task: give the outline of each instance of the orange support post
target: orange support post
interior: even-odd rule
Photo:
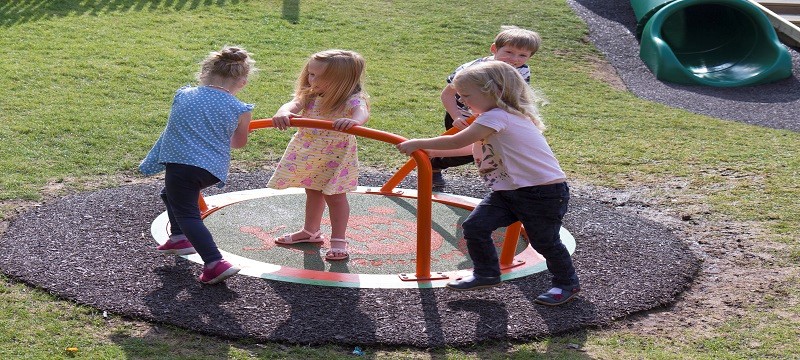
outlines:
[[[506,228],[503,246],[501,252],[499,259],[500,267],[502,269],[506,269],[524,264],[524,261],[514,259],[516,247],[521,233],[522,225],[519,221],[514,223]]]
[[[412,280],[429,280],[447,277],[441,274],[432,275],[430,270],[431,264],[431,233],[425,229],[432,229],[431,213],[432,209],[432,170],[428,156],[424,151],[418,150],[411,154],[419,169],[418,187],[417,232],[417,250],[416,273]],[[343,132],[389,143],[395,145],[408,139],[401,136],[382,131],[359,126],[355,126]],[[333,130],[331,121],[315,119],[293,118],[290,125],[296,127],[316,128],[329,130]],[[249,131],[273,126],[272,119],[259,119],[251,121]],[[201,194],[199,201],[201,211],[208,208]],[[385,185],[380,191],[392,196],[391,190],[384,191]],[[415,167],[411,166],[408,172]],[[411,281],[411,277],[405,276]]]

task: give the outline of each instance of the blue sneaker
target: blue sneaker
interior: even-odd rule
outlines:
[[[556,287],[552,287],[549,291],[538,296],[534,301],[539,304],[551,306],[555,306],[563,304],[572,300],[575,296],[580,290],[580,288],[576,287],[569,290]]]

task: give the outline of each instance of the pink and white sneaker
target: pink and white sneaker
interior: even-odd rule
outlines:
[[[167,254],[186,255],[194,254],[197,252],[193,246],[186,238],[176,241],[168,241],[161,245],[156,248],[158,252]]]
[[[233,265],[227,261],[223,259],[218,262],[213,268],[208,269],[204,269],[202,273],[198,279],[201,283],[208,284],[216,284],[223,281],[228,278],[238,273],[241,269]]]

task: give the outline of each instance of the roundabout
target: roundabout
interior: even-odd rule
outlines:
[[[420,347],[463,346],[489,340],[522,341],[609,324],[616,319],[671,304],[688,288],[701,263],[685,243],[661,224],[633,216],[589,198],[573,196],[564,224],[577,243],[572,257],[584,288],[576,300],[555,308],[534,305],[535,296],[549,287],[549,273],[539,272],[505,281],[500,287],[467,292],[457,292],[437,287],[390,288],[325,286],[237,275],[219,285],[207,286],[196,282],[202,266],[184,258],[159,254],[151,231],[154,220],[164,211],[158,195],[162,184],[156,181],[72,195],[49,202],[17,216],[0,239],[0,269],[9,276],[58,296],[114,315],[160,323],[226,338],[244,338],[260,341],[312,344],[402,345]],[[225,193],[245,192],[263,187],[271,172],[232,174]],[[455,179],[447,191],[478,199],[485,191],[478,179]],[[383,184],[389,176],[383,171],[363,171],[359,182],[368,187]],[[401,186],[412,187],[416,179],[407,179]],[[215,189],[207,194],[210,200],[221,192]],[[265,233],[273,228],[258,224]]]
[[[302,228],[302,217],[293,210],[305,200],[303,189],[294,188],[285,190],[259,189],[219,194],[205,199],[213,211],[209,211],[203,222],[215,236],[217,243],[225,258],[242,268],[240,274],[266,279],[324,286],[371,288],[438,288],[458,277],[471,274],[471,263],[468,257],[466,245],[459,225],[481,199],[435,192],[431,215],[431,269],[438,277],[427,282],[408,278],[415,273],[417,244],[417,211],[416,190],[398,189],[399,196],[388,196],[368,187],[360,187],[349,195],[351,214],[348,232],[350,255],[349,260],[329,262],[324,260],[325,244],[303,243],[289,246],[275,244],[274,239],[287,231]],[[503,269],[502,280],[510,280],[546,270],[545,260],[522,239],[518,240],[513,253],[514,261]],[[167,240],[169,224],[166,213],[162,213],[152,222],[151,231],[154,240],[160,244]],[[562,228],[561,237],[571,254],[575,249],[575,240],[567,230]],[[504,242],[504,228],[493,235],[500,255]],[[330,233],[328,218],[326,214],[323,218],[323,233]],[[185,256],[196,263],[203,264],[198,254]]]

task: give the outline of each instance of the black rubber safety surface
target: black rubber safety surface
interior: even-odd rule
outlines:
[[[578,243],[573,258],[584,288],[577,299],[563,306],[548,307],[532,303],[535,297],[549,288],[550,275],[546,272],[511,280],[496,288],[465,292],[442,289],[365,289],[316,286],[236,276],[219,285],[207,286],[196,282],[201,266],[179,257],[158,254],[149,229],[153,219],[165,210],[158,196],[161,182],[148,183],[78,194],[47,203],[14,218],[0,241],[0,268],[4,273],[66,299],[120,315],[177,326],[222,337],[309,344],[410,345],[420,347],[465,345],[492,339],[524,340],[601,325],[634,313],[673,303],[699,269],[699,261],[684,242],[660,224],[623,213],[588,198],[572,197],[565,225]],[[226,192],[264,187],[268,173],[233,174]],[[477,179],[451,179],[446,192],[481,198],[486,193]],[[388,178],[387,173],[362,173],[360,184],[380,187]],[[413,188],[414,178],[399,187]]]

